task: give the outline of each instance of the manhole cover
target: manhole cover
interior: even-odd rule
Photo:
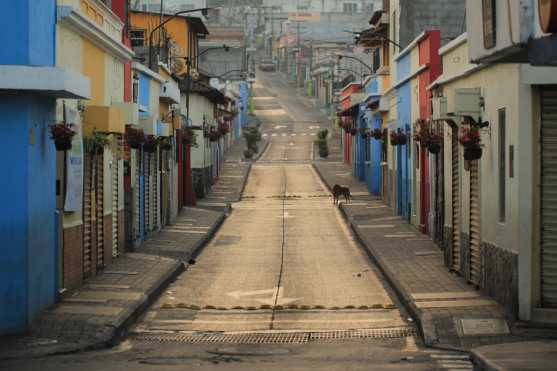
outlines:
[[[163,343],[170,342],[193,343],[222,343],[245,344],[301,344],[319,341],[328,341],[358,339],[390,339],[412,337],[416,336],[415,328],[406,326],[400,327],[373,329],[346,330],[336,331],[308,332],[272,332],[250,333],[176,333],[172,334],[164,333],[160,334],[154,333],[148,333],[138,334],[134,336],[134,340],[144,342],[156,342]]]
[[[218,239],[215,243],[216,246],[223,245],[231,245],[236,244],[241,241],[241,236],[237,236],[225,235],[218,238]]]

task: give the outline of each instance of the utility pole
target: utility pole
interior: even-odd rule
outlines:
[[[300,82],[300,65],[301,45],[300,33],[301,23],[297,21],[297,47],[296,62],[296,83],[299,88]]]

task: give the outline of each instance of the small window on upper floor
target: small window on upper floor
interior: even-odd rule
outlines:
[[[134,29],[130,30],[130,40],[133,48],[134,47],[141,47],[145,46],[145,32],[147,32],[143,29]]]
[[[355,13],[358,11],[358,7],[357,3],[343,3],[343,12],[346,13]]]

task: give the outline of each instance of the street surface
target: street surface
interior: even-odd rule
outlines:
[[[16,361],[0,365],[12,370],[222,370],[372,370],[394,370],[471,369],[467,356],[458,353],[423,349],[414,326],[379,273],[359,246],[311,164],[314,157],[313,141],[318,130],[325,128],[325,117],[275,73],[259,73],[258,82],[254,85],[256,114],[263,124],[261,130],[270,143],[262,157],[253,167],[241,201],[233,204],[231,212],[218,233],[197,259],[163,294],[132,329],[128,337],[112,350],[26,361]]]

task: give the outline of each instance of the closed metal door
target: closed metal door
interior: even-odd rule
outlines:
[[[541,254],[541,298],[542,306],[548,308],[557,308],[557,86],[541,88],[541,143],[542,147],[541,164]]]
[[[119,163],[121,155],[121,138],[116,135],[112,138],[114,139],[113,152],[113,158],[111,172],[112,204],[112,257],[118,257],[119,253],[119,242],[118,238],[119,234],[119,204],[120,200],[119,187]]]
[[[94,209],[93,194],[92,190],[93,188],[93,169],[92,158],[89,154],[85,154],[84,159],[84,182],[83,205],[83,255],[82,270],[84,279],[92,275],[92,255],[93,237],[94,239],[93,230]]]
[[[451,140],[452,148],[452,194],[452,270],[459,272],[460,270],[460,226],[461,222],[460,211],[460,170],[459,151],[458,128],[452,128],[452,142]]]
[[[479,160],[470,161],[470,275],[469,280],[473,285],[478,285],[480,281],[481,270],[480,241],[480,197]]]
[[[95,181],[96,215],[96,246],[97,270],[104,268],[104,193],[104,157],[102,153],[95,155],[94,161],[95,169],[94,168]]]

